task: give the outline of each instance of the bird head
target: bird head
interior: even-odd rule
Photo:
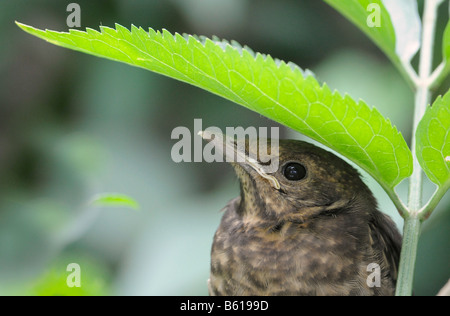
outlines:
[[[358,172],[349,164],[332,153],[307,142],[292,140],[251,139],[237,140],[218,133],[200,132],[203,138],[215,146],[233,166],[241,184],[241,201],[243,213],[259,214],[268,218],[284,218],[293,220],[304,221],[308,218],[324,212],[331,213],[335,210],[342,209],[351,204],[355,206],[368,204],[376,208],[376,202],[371,192],[363,182]]]

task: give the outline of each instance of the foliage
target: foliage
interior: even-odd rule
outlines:
[[[173,34],[166,30],[159,32],[132,26],[130,30],[118,24],[113,28],[100,26],[100,32],[89,28],[85,32],[71,29],[68,33],[37,29],[17,22],[24,31],[60,46],[139,67],[194,85],[235,102],[302,133],[343,154],[368,172],[380,183],[405,219],[405,228],[415,227],[405,230],[405,238],[400,269],[400,295],[411,294],[412,276],[421,221],[429,216],[450,185],[450,152],[449,141],[450,119],[450,91],[430,103],[431,88],[438,86],[444,80],[450,69],[450,22],[442,38],[443,62],[432,72],[433,40],[437,9],[443,0],[425,0],[424,19],[419,18],[417,2],[409,0],[352,0],[346,1],[324,0],[344,15],[372,39],[389,58],[413,88],[416,94],[415,121],[413,135],[414,155],[408,148],[405,140],[388,119],[362,101],[358,101],[336,91],[331,91],[326,84],[320,84],[310,71],[304,71],[299,67],[253,51],[234,42],[187,35]],[[431,200],[423,206],[420,198],[422,187],[421,170],[438,186]],[[410,196],[407,204],[402,202],[395,191],[395,187],[403,180],[410,177]],[[97,199],[100,203],[124,203],[131,207],[136,205],[132,199],[114,196]],[[419,72],[415,71],[410,62],[420,49]],[[370,19],[379,19],[380,25],[370,25]],[[434,104],[427,108],[428,103]]]

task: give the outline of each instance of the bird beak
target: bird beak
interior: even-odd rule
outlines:
[[[258,153],[256,149],[254,153],[249,149],[257,146],[246,146],[246,141],[236,141],[232,138],[216,131],[212,132],[205,130],[206,131],[201,131],[197,134],[209,143],[213,145],[216,151],[220,152],[222,156],[226,158],[226,162],[239,164],[245,166],[249,166],[259,174],[263,178],[269,181],[272,187],[278,190],[281,188],[280,184],[276,178],[269,174],[276,171],[278,169],[273,167],[272,163],[268,164],[263,164],[256,159]],[[273,155],[272,158],[278,162],[278,155]]]

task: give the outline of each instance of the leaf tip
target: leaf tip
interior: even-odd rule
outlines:
[[[14,21],[17,26],[23,30],[29,32],[27,31],[34,28],[29,25],[22,23],[18,21]]]

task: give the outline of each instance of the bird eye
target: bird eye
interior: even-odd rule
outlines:
[[[306,168],[302,165],[298,163],[289,163],[285,166],[284,171],[284,175],[288,180],[293,181],[298,181],[304,179],[306,176]]]

